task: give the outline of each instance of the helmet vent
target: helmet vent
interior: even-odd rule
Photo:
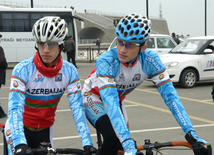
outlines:
[[[40,25],[38,25],[37,29],[37,33],[40,38]]]
[[[56,36],[58,34],[58,30],[57,28],[54,34]]]
[[[147,26],[146,25],[145,30],[148,30],[150,28]]]
[[[124,28],[122,28],[121,31],[122,34],[124,32]]]
[[[130,16],[126,19],[130,20],[132,17]]]
[[[143,28],[144,26],[144,24],[142,22],[140,25],[140,28]]]
[[[125,20],[125,19],[124,17],[122,20],[122,24]]]
[[[127,25],[128,23],[127,19],[124,23],[124,25]]]
[[[142,37],[140,38],[139,39],[139,40],[143,40],[145,38]]]
[[[135,22],[135,19],[131,19],[130,23],[131,21],[131,23]]]
[[[138,35],[139,34],[139,30],[136,30],[135,33],[135,35]]]
[[[134,18],[139,18],[139,15],[135,15]]]
[[[129,25],[127,25],[126,30],[130,30],[131,28],[131,26]]]
[[[128,35],[128,33],[126,31],[124,34],[125,39]]]
[[[44,23],[43,28],[42,35],[45,36],[45,34],[47,31],[47,27],[48,25],[46,21],[45,24]]]
[[[134,28],[137,28],[138,27],[138,23],[135,23],[134,26]]]
[[[142,22],[142,19],[137,19],[137,22]]]
[[[133,35],[134,31],[132,30],[129,34],[130,37]]]
[[[53,29],[53,26],[51,25],[50,29],[49,29],[47,37],[50,37],[51,33]]]
[[[146,24],[149,22],[146,20],[142,21]]]
[[[121,28],[121,25],[119,25],[118,29],[120,32]]]
[[[145,31],[144,31],[140,34],[143,35],[145,34]]]
[[[119,37],[119,33],[116,33],[117,37]]]
[[[136,38],[132,38],[131,41],[133,41],[138,40]]]

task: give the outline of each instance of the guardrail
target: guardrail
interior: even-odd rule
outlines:
[[[76,61],[77,62],[90,62],[88,63],[96,62],[97,59],[100,55],[101,54],[105,53],[107,51],[108,47],[101,47],[100,50],[100,54],[98,54],[98,51],[96,47],[79,47],[78,50],[78,55]]]

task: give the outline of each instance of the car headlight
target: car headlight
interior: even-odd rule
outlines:
[[[178,64],[178,62],[167,62],[169,63],[164,63],[164,64],[166,68],[166,69],[177,66]]]

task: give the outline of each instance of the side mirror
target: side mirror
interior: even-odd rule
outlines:
[[[213,51],[210,49],[205,49],[204,51],[204,55],[205,54],[213,53],[214,51]]]

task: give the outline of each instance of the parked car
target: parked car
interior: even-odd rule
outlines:
[[[148,38],[146,42],[147,48],[148,48],[154,51],[158,54],[161,55],[167,53],[176,46],[177,46],[177,44],[173,39],[172,37],[168,35],[158,34],[151,34],[149,38],[149,40]],[[108,49],[108,50],[116,46],[117,40],[116,42],[116,37],[115,37]]]
[[[171,79],[173,83],[179,83],[182,87],[187,88],[193,88],[196,84],[198,82],[210,81],[214,81],[214,36],[204,36],[200,37],[195,37],[189,38],[185,40],[173,49],[167,54],[161,55],[160,57],[166,68],[167,73],[168,72]]]

